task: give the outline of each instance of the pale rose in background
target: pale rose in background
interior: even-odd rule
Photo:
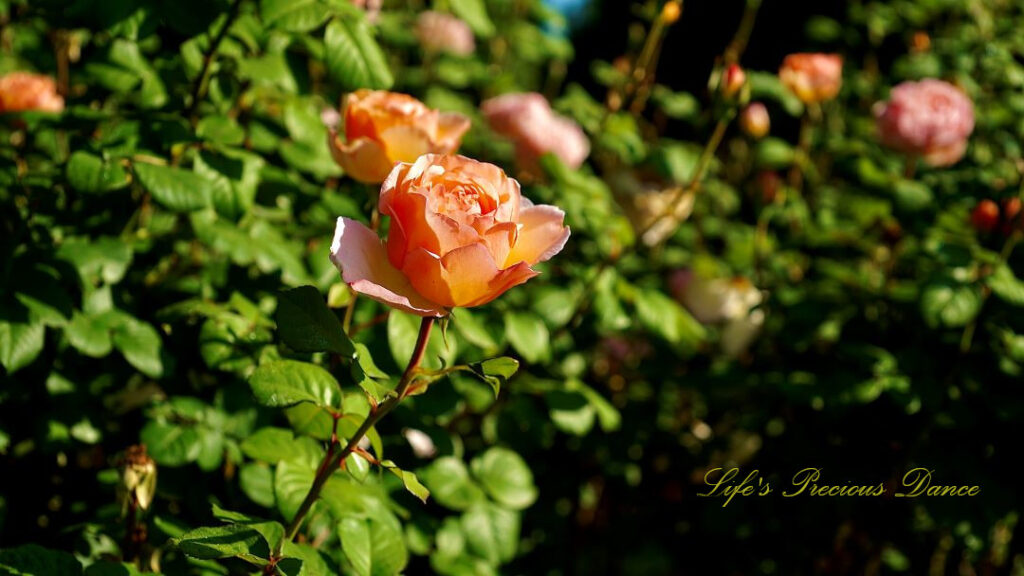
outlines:
[[[383,0],[352,0],[352,3],[366,12],[367,20],[371,23],[376,23],[379,17],[383,4]]]
[[[570,168],[575,169],[580,167],[590,152],[590,144],[582,129],[573,121],[554,112],[545,97],[538,93],[510,93],[487,100],[482,105],[481,109],[493,130],[511,139],[516,144],[517,160],[522,168],[531,172],[537,171],[537,159],[546,153],[552,153]]]
[[[735,357],[743,353],[759,333],[764,321],[764,311],[754,308],[762,302],[762,294],[750,281],[743,277],[727,278],[705,278],[691,270],[676,270],[669,278],[669,288],[672,293],[690,312],[702,324],[722,324],[720,344],[726,356]]]
[[[842,57],[836,54],[812,53],[799,53],[789,55],[785,58],[779,72],[780,81],[785,85],[805,103],[815,103],[833,99],[837,96],[840,90],[842,81]]]
[[[686,220],[692,212],[695,202],[696,194],[691,191],[682,193],[682,185],[667,182],[652,173],[641,173],[625,167],[610,172],[606,179],[615,197],[636,232],[641,235],[641,241],[648,246],[658,245],[677,230],[680,223]]]
[[[475,39],[472,31],[465,22],[449,14],[432,11],[425,11],[418,15],[414,32],[422,48],[428,52],[447,52],[452,54],[465,56],[473,53],[475,49]]]
[[[367,226],[347,218],[339,218],[330,256],[351,289],[396,308],[422,316],[444,316],[450,308],[482,305],[538,274],[531,266],[549,259],[563,249],[571,231],[563,224],[564,212],[552,206],[534,205],[520,194],[520,185],[496,166],[460,156],[430,155],[419,158],[414,164],[402,163],[396,166],[382,186],[379,202],[380,214],[392,217],[386,246]]]
[[[894,149],[913,156],[918,156],[933,166],[948,166],[960,160],[966,151],[968,139],[973,130],[975,121],[972,102],[963,92],[951,84],[935,79],[926,79],[921,81],[901,83],[892,90],[889,101],[876,105],[876,125],[882,143]]]
[[[461,114],[433,110],[409,95],[383,91],[359,90],[347,96],[343,112],[345,137],[344,142],[336,129],[329,130],[329,143],[333,157],[352,178],[367,183],[378,183],[384,180],[397,162],[412,162],[424,154],[449,154],[455,152],[461,143],[461,139],[470,126],[470,120]]]
[[[770,129],[770,116],[764,104],[760,102],[754,102],[743,108],[739,117],[739,124],[744,133],[755,139],[759,139],[767,135]]]
[[[54,80],[48,76],[24,72],[13,72],[0,78],[0,113],[11,112],[38,111],[58,113],[64,110],[64,100],[58,93]]]
[[[415,456],[422,459],[432,458],[437,455],[438,451],[436,446],[430,436],[421,430],[410,428],[405,428],[401,432],[409,444]]]

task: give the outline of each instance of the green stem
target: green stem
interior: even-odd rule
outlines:
[[[234,0],[222,27],[211,41],[210,45],[203,55],[202,65],[194,83],[191,94],[191,99],[186,115],[193,126],[198,122],[197,112],[199,103],[202,99],[207,77],[215,54],[240,12],[240,8],[243,0]]]
[[[745,50],[750,38],[762,0],[747,0],[744,13],[742,17],[741,22],[734,37],[724,53],[724,61],[726,65],[730,64],[737,63]]]
[[[404,398],[418,371],[418,367],[423,358],[434,321],[434,317],[425,317],[422,321],[413,353],[392,395],[381,404],[372,409],[357,430],[349,439],[342,451],[336,451],[337,439],[332,437],[332,443],[318,469],[313,483],[286,532],[286,541],[294,540],[307,514],[318,498],[324,486],[338,466],[352,453],[369,430],[375,426],[377,422],[397,406]]]

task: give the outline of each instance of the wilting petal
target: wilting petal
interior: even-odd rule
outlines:
[[[417,291],[427,297],[447,307],[463,306],[467,307],[489,302],[511,287],[524,282],[538,274],[525,264],[504,270],[499,270],[486,246],[482,244],[474,244],[454,250],[440,258],[422,249],[414,251],[407,255],[403,272],[412,282]]]
[[[391,170],[392,166],[383,148],[375,141],[363,137],[347,143],[343,143],[335,132],[328,136],[330,150],[334,159],[345,171],[348,175],[357,180],[366,183],[378,183],[385,179]]]
[[[415,290],[407,278],[389,263],[384,246],[375,233],[361,223],[343,217],[338,219],[334,238],[331,248],[331,260],[341,272],[344,281],[354,290],[395,308],[423,316],[442,316],[447,313],[442,306],[425,298]]]
[[[520,212],[520,227],[518,239],[505,263],[527,262],[529,264],[546,261],[562,250],[571,233],[569,227],[563,225],[564,219],[564,211],[549,205],[534,205],[529,207],[523,207]]]

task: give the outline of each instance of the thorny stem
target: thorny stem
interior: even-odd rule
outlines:
[[[347,457],[353,453],[362,439],[375,424],[398,405],[405,397],[418,372],[418,367],[424,356],[434,320],[434,317],[426,317],[422,320],[413,353],[392,395],[386,400],[371,410],[357,430],[350,438],[342,450],[337,451],[338,440],[336,434],[332,434],[332,442],[317,471],[314,482],[286,531],[285,542],[294,540],[307,514],[318,498],[324,486],[332,474]]]
[[[191,100],[186,114],[193,126],[198,122],[197,112],[199,103],[202,99],[207,77],[215,55],[227,34],[240,12],[240,8],[243,0],[234,0],[227,16],[221,28],[211,41],[209,46],[203,55],[202,65],[194,83],[191,94]]]

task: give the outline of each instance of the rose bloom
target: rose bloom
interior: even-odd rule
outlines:
[[[534,205],[520,194],[520,185],[498,167],[460,156],[425,155],[413,163],[399,163],[383,184],[379,200],[380,214],[392,217],[385,245],[368,227],[347,218],[339,218],[330,256],[350,288],[388,305],[421,316],[445,316],[450,308],[482,305],[538,274],[531,266],[549,259],[563,249],[571,230],[563,224],[564,212],[552,206]]]
[[[876,106],[876,125],[882,142],[887,146],[907,154],[921,157],[932,166],[948,166],[960,160],[966,151],[968,138],[974,129],[974,115],[972,102],[963,92],[949,83],[933,79],[926,79],[921,81],[901,83],[892,90],[889,101]]]
[[[764,137],[770,130],[770,116],[764,104],[760,102],[753,102],[744,108],[741,112],[739,118],[739,123],[741,128],[746,134],[752,138],[757,139]]]
[[[779,72],[780,80],[805,103],[815,103],[833,99],[838,95],[842,80],[842,57],[837,54],[811,53],[799,53],[789,55],[785,58]]]
[[[414,31],[416,36],[424,50],[428,52],[446,52],[463,56],[472,54],[475,49],[475,41],[472,31],[465,22],[451,15],[433,11],[425,11],[418,16]]]
[[[727,278],[705,278],[690,270],[679,270],[670,275],[669,282],[671,292],[691,313],[697,320],[704,324],[722,324],[720,343],[725,354],[730,357],[737,357],[745,351],[760,332],[765,319],[763,310],[754,309],[762,300],[762,294],[750,281],[743,277]]]
[[[448,154],[457,150],[463,136],[470,126],[470,120],[461,114],[432,110],[410,95],[381,91],[364,90],[348,94],[343,111],[345,138],[343,142],[336,130],[329,130],[329,143],[333,157],[352,178],[367,183],[380,183],[385,179],[397,162],[412,162],[424,154]]]
[[[24,72],[13,72],[0,78],[0,113],[31,111],[40,111],[58,113],[64,109],[64,100],[57,92],[56,85],[53,79],[47,76]]]
[[[529,171],[536,171],[538,158],[546,153],[552,153],[571,169],[579,168],[590,153],[590,144],[582,129],[573,121],[554,112],[545,97],[538,93],[510,93],[484,101],[481,108],[492,129],[514,141],[519,165]]]

